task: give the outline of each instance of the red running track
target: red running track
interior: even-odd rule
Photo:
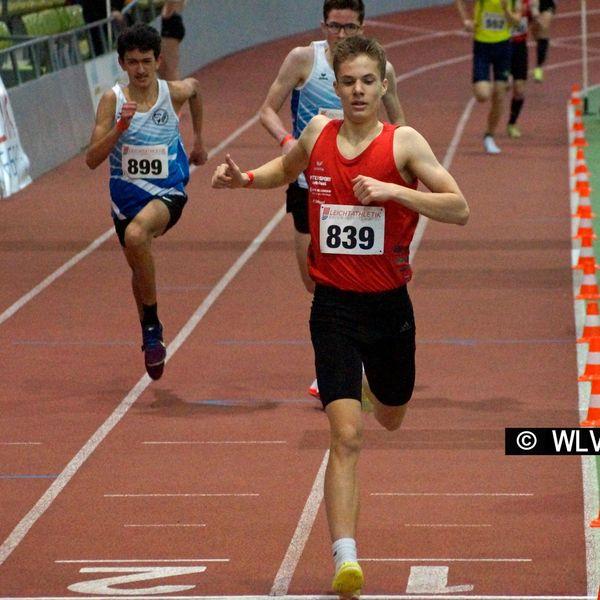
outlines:
[[[247,169],[273,157],[278,149],[254,117],[285,53],[319,34],[310,32],[232,55],[197,72],[206,102],[206,141],[213,150],[209,164],[193,172],[184,219],[156,245],[160,307],[171,355],[163,379],[151,384],[144,374],[126,264],[110,227],[105,167],[90,173],[79,156],[0,204],[2,220],[0,310],[3,373],[0,383],[0,598],[124,597],[261,597],[271,594],[317,598],[328,594],[332,566],[319,485],[328,443],[326,419],[305,391],[313,376],[307,321],[310,300],[300,284],[293,256],[290,219],[282,215],[283,192],[220,192],[210,189],[210,175],[227,150]],[[368,30],[380,38],[400,75],[399,94],[411,125],[422,131],[458,180],[471,205],[472,219],[465,229],[429,223],[414,258],[415,276],[410,286],[418,325],[418,385],[404,428],[393,435],[379,431],[369,416],[361,465],[362,511],[358,543],[367,578],[364,597],[585,598],[597,565],[588,565],[581,461],[577,458],[504,456],[504,427],[578,425],[578,396],[571,271],[566,106],[571,84],[580,80],[579,2],[562,0],[544,85],[530,84],[521,123],[525,137],[516,141],[499,136],[500,157],[485,156],[480,145],[486,110],[470,101],[470,39],[459,31],[453,6],[401,13],[369,23]],[[592,80],[598,80],[599,38],[590,36]],[[593,9],[588,18],[590,32],[600,30],[600,15]],[[244,81],[243,91],[224,82]],[[184,135],[189,139],[189,120],[183,119]]]

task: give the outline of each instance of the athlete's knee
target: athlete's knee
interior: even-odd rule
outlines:
[[[143,226],[133,220],[127,227],[124,235],[125,247],[132,250],[141,248],[147,245],[150,240],[150,236]]]
[[[331,447],[332,451],[339,455],[351,455],[359,453],[362,447],[363,437],[363,432],[362,423],[346,422],[332,429],[331,434]]]
[[[487,82],[479,82],[473,85],[473,92],[475,99],[479,102],[484,102],[490,99],[492,91],[491,85]]]

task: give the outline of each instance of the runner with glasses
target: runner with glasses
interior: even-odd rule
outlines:
[[[337,44],[346,38],[362,33],[365,12],[363,0],[325,0],[323,7],[323,20],[320,27],[326,39],[313,42],[307,46],[296,47],[286,56],[260,110],[261,123],[282,148],[282,153],[286,154],[295,146],[300,135],[311,118],[320,113],[331,118],[341,118],[342,110],[341,103],[333,89],[334,75],[332,65],[332,57]],[[308,193],[306,179],[302,173],[296,182],[290,183],[286,193],[286,209],[293,216],[295,249],[297,261],[304,286],[311,294],[314,290],[314,283],[308,275],[307,253],[310,240],[308,221]],[[405,116],[397,94],[395,70],[388,60],[386,67],[387,91],[383,97],[383,104],[390,124],[405,125]],[[280,112],[286,100],[291,95],[291,133],[282,119]],[[318,387],[316,379],[308,390],[311,395],[318,397]]]

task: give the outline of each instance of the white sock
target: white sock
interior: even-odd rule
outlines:
[[[347,561],[357,562],[357,556],[356,541],[352,538],[341,538],[332,543],[332,552],[336,567],[336,571],[340,569],[341,564]]]

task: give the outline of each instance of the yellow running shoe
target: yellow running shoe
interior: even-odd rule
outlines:
[[[332,590],[340,595],[340,598],[358,600],[364,582],[364,578],[362,570],[360,566],[357,562],[349,561],[345,561],[340,567],[336,573],[332,582]]]
[[[510,138],[520,138],[522,135],[521,131],[517,125],[515,124],[508,124],[507,127],[507,133]]]
[[[361,400],[361,408],[363,412],[373,412],[374,408],[370,396],[367,384],[363,381],[362,387]]]
[[[543,68],[539,67],[535,67],[533,71],[533,77],[535,82],[539,83],[543,82],[544,78]]]

